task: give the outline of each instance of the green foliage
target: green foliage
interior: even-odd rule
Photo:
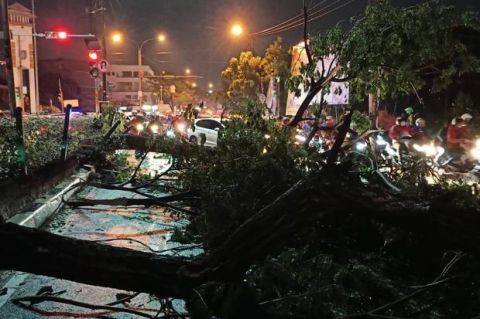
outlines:
[[[227,97],[231,102],[243,98],[257,99],[257,94],[265,92],[271,77],[278,76],[284,80],[289,74],[289,55],[287,50],[283,47],[281,38],[277,38],[277,40],[272,43],[267,48],[263,57],[254,55],[251,51],[241,52],[239,58],[235,57],[230,60],[228,65],[222,72],[222,78],[225,88]]]
[[[261,65],[267,77],[268,76],[279,76],[280,78],[285,79],[289,76],[290,70],[290,56],[287,50],[283,47],[283,43],[282,38],[278,37],[277,39],[266,48],[264,56]]]
[[[31,116],[24,119],[24,139],[26,148],[27,166],[31,172],[50,162],[59,159],[62,146],[63,117],[39,117]],[[8,118],[2,118],[0,121],[0,180],[15,176],[21,172],[21,168],[16,155],[16,139],[15,120]],[[95,119],[91,117],[80,117],[72,116],[70,121],[68,154],[73,154],[80,148],[82,141],[89,139],[91,140],[100,139],[104,134],[101,129],[94,125]]]
[[[250,101],[242,104],[238,109],[238,116],[225,122],[226,128],[219,133],[218,144],[215,152],[199,146],[188,162],[189,168],[181,179],[185,187],[201,195],[204,217],[195,221],[199,232],[207,232],[209,237],[227,231],[230,227],[240,223],[274,199],[306,173],[306,167],[313,169],[317,163],[308,159],[306,151],[295,145],[290,130],[279,126],[275,121],[264,118],[265,107]]]
[[[222,78],[226,87],[226,94],[228,98],[233,99],[243,96],[242,97],[256,98],[257,94],[263,91],[261,87],[265,77],[265,73],[261,64],[263,59],[259,56],[255,56],[252,52],[248,51],[246,52],[242,52],[239,57],[230,59],[229,64],[226,69],[222,73]]]
[[[299,95],[302,87],[306,92],[319,85],[327,89],[332,78],[349,78],[351,101],[363,101],[368,94],[380,91],[381,98],[394,98],[415,93],[426,88],[433,93],[443,90],[464,74],[480,72],[480,59],[475,54],[472,46],[468,46],[461,34],[466,30],[478,32],[480,28],[480,18],[477,12],[460,12],[453,7],[445,5],[440,1],[430,1],[407,8],[393,7],[388,0],[376,0],[367,6],[364,17],[352,19],[353,27],[348,31],[338,27],[310,39],[310,48],[312,63],[301,64],[300,74],[291,77],[288,83],[289,89]],[[336,70],[326,63],[329,57],[333,57],[339,69]],[[319,70],[316,65],[323,65]]]
[[[476,72],[480,70],[479,58],[473,55],[455,32],[461,27],[468,29],[478,29],[478,17],[467,13],[459,13],[454,7],[445,5],[438,1],[431,1],[408,8],[398,8],[391,6],[388,0],[379,0],[367,7],[364,18],[356,21],[345,47],[343,62],[350,62],[348,73],[352,78],[351,87],[357,99],[363,99],[367,92],[375,92],[379,87],[382,97],[393,97],[404,94],[410,94],[430,83],[432,92],[437,92],[445,88],[457,78],[465,73]],[[425,82],[428,73],[429,82]]]
[[[370,119],[367,114],[362,113],[357,110],[355,110],[353,115],[352,116],[352,129],[358,132],[362,132],[369,129],[371,125]]]

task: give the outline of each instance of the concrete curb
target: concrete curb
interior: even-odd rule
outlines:
[[[23,226],[33,228],[39,228],[48,220],[61,210],[64,204],[61,198],[68,200],[73,195],[80,190],[80,186],[73,189],[70,188],[74,185],[81,182],[87,181],[94,172],[94,168],[91,166],[85,166],[89,170],[82,169],[75,175],[75,179],[59,192],[49,199],[42,205],[33,211],[31,212],[27,212],[16,215],[6,221]]]

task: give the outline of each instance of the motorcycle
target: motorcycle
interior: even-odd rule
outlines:
[[[435,158],[435,162],[437,166],[451,172],[472,173],[480,173],[480,139],[477,139],[475,143],[465,154],[452,153],[446,149],[442,155]]]

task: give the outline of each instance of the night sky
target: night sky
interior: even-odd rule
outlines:
[[[233,39],[227,31],[233,22],[240,21],[251,32],[256,32],[277,24],[300,13],[302,9],[303,0],[111,0],[108,5],[107,22],[108,31],[120,30],[130,39],[140,42],[164,31],[169,40],[164,44],[152,42],[144,47],[144,64],[149,64],[157,71],[167,71],[181,74],[187,66],[193,74],[205,77],[200,83],[203,87],[210,81],[218,84],[220,80],[220,72],[225,66],[229,58],[250,47],[248,39]],[[89,32],[89,18],[86,12],[86,0],[35,0],[38,32],[64,27],[73,33],[82,34]],[[82,40],[71,40],[67,43],[59,44],[54,41],[39,39],[39,60],[61,57],[81,60],[87,57],[86,46]],[[310,29],[313,34],[326,29],[341,21],[347,23],[351,16],[362,14],[368,0],[355,0],[347,5],[311,23]],[[110,44],[107,49],[110,62],[130,64],[136,63],[135,46],[126,42],[121,46]],[[278,36],[282,37],[287,45],[298,43],[302,37],[302,28],[298,28],[276,35],[254,38],[255,52],[263,52],[266,46]],[[322,3],[319,7],[329,6],[325,11],[329,11],[347,2],[347,0],[306,0],[308,4]],[[457,0],[449,3],[464,7],[480,8],[480,0]],[[395,5],[406,6],[421,2],[413,0],[392,0]],[[32,0],[18,0],[29,8]]]

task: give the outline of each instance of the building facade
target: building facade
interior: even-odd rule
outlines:
[[[39,110],[39,104],[37,94],[35,76],[36,78],[36,62],[35,64],[36,54],[33,36],[33,16],[31,10],[18,3],[14,3],[8,7],[9,24],[11,41],[12,60],[15,92],[16,106],[23,108],[24,112],[31,113],[37,113]]]
[[[138,94],[139,90],[139,75],[138,73],[139,69],[138,65],[127,65],[111,64],[107,73],[107,79],[109,87],[109,100],[113,105],[122,106],[130,106],[137,110],[140,107]],[[152,89],[148,83],[146,77],[143,80],[143,98],[144,104],[153,104],[154,99]],[[144,77],[153,76],[154,72],[149,65],[144,65],[142,66]]]

